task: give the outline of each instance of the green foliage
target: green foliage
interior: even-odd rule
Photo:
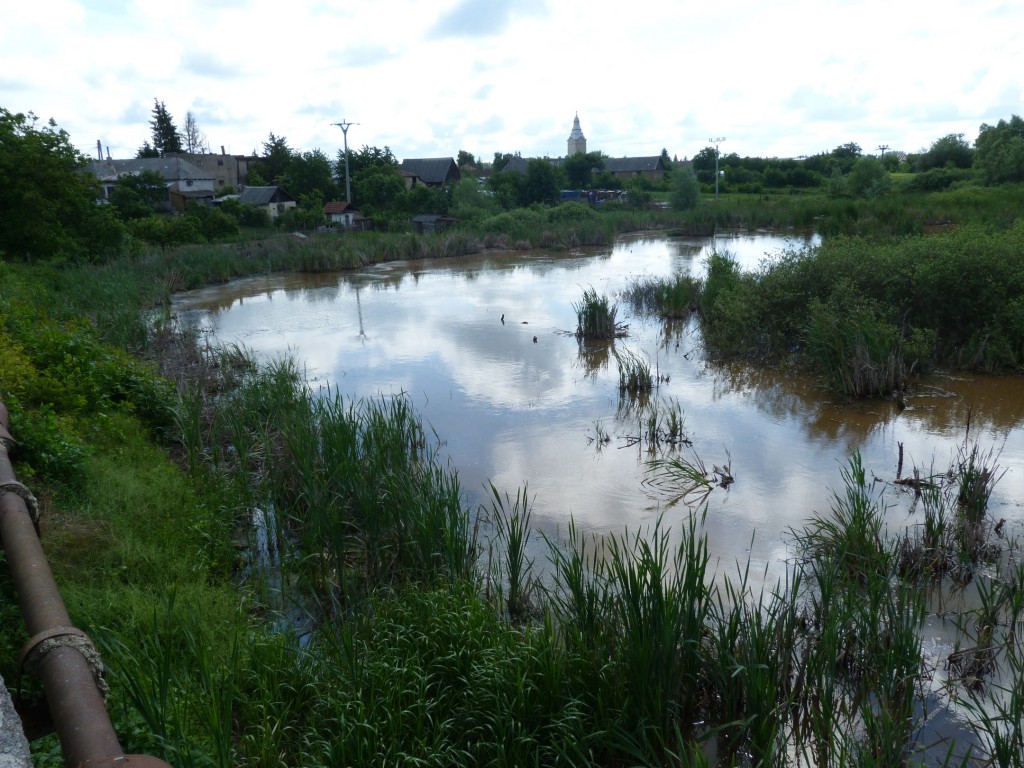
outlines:
[[[487,181],[488,188],[494,193],[497,202],[501,209],[508,211],[518,207],[520,201],[524,196],[524,177],[516,171],[500,171],[492,174]]]
[[[574,189],[590,189],[593,185],[593,179],[595,170],[599,172],[604,169],[604,156],[599,152],[590,152],[588,153],[578,153],[570,157],[565,158],[562,165],[568,187]]]
[[[404,190],[394,198],[393,204],[395,209],[410,215],[425,214],[447,214],[449,209],[449,198],[447,190],[421,184],[410,190]]]
[[[216,207],[204,205],[191,205],[183,218],[193,218],[199,231],[208,243],[233,238],[239,234],[238,221],[227,213]]]
[[[182,138],[163,102],[155,99],[150,124],[152,132],[152,149],[159,156],[163,156],[169,153],[179,153],[183,152]]]
[[[53,261],[101,261],[118,253],[123,245],[124,229],[107,207],[95,205],[99,192],[95,179],[83,171],[86,160],[71,144],[67,132],[58,129],[54,120],[42,126],[33,114],[12,113],[0,106],[0,208],[4,213],[4,223],[0,230],[0,255],[10,259]]]
[[[560,198],[560,191],[564,185],[562,171],[546,159],[531,159],[528,163],[527,174],[521,190],[521,197],[519,201],[521,205],[529,205],[535,203],[550,205],[556,204]]]
[[[680,211],[687,211],[696,208],[700,200],[700,184],[691,164],[682,164],[673,169],[670,180],[670,204],[673,210]]]
[[[649,204],[652,198],[649,182],[642,177],[636,177],[629,179],[626,183],[627,199],[629,206],[636,208],[644,208]]]
[[[339,190],[333,179],[334,166],[326,154],[318,148],[311,151],[291,154],[284,171],[275,183],[288,190],[291,195],[300,201],[305,195],[319,194],[321,201],[337,199],[339,195]],[[344,179],[344,173],[340,178]]]
[[[723,355],[766,355],[777,358],[805,349],[807,318],[816,318],[821,339],[846,340],[832,348],[843,351],[836,357],[811,355],[822,373],[848,392],[864,390],[859,386],[845,386],[829,359],[863,367],[869,380],[884,369],[892,371],[865,389],[884,393],[910,372],[938,363],[988,370],[1018,370],[1024,357],[1024,319],[1019,298],[1024,290],[1020,244],[1024,229],[1024,219],[1003,231],[970,225],[949,233],[898,239],[832,238],[816,249],[786,254],[756,272],[741,274],[730,261],[712,256],[701,297],[702,325],[708,350]]]
[[[928,151],[918,157],[915,170],[924,171],[947,168],[964,169],[970,169],[974,161],[974,151],[962,134],[949,134],[935,141]]]
[[[354,203],[365,215],[374,216],[391,209],[402,194],[406,192],[405,184],[395,165],[383,164],[381,165],[371,165],[354,172],[351,183],[353,192]]]
[[[349,151],[349,169],[350,177],[354,178],[356,174],[372,168],[381,171],[398,168],[398,162],[388,146],[381,148],[364,145],[359,151]],[[337,157],[337,174],[339,179],[345,179],[345,162],[344,151],[340,150]]]
[[[892,186],[891,176],[878,159],[870,156],[864,156],[855,161],[846,179],[846,189],[848,193],[855,197],[879,198],[888,194]]]
[[[158,206],[168,201],[167,183],[157,171],[144,170],[137,174],[128,174],[118,178],[109,198],[110,204],[115,208],[122,219],[129,220],[141,218],[152,215]]]
[[[1014,114],[1009,121],[1001,120],[996,126],[982,125],[975,143],[975,163],[982,171],[987,184],[995,184],[1024,181],[1024,119]]]
[[[632,307],[635,313],[655,314],[670,319],[684,319],[697,307],[702,287],[698,280],[686,273],[679,273],[670,279],[647,278],[635,278],[623,293],[623,297]]]
[[[912,192],[932,192],[944,190],[955,184],[970,181],[974,176],[973,171],[951,167],[937,167],[918,173],[913,174],[905,186],[903,191]]]
[[[467,176],[461,179],[453,185],[451,192],[451,213],[461,221],[469,223],[478,223],[483,219],[498,212],[499,206],[495,196],[487,190],[483,189],[476,179]]]
[[[260,178],[270,185],[279,185],[284,178],[293,159],[293,150],[288,146],[286,137],[276,136],[270,131],[267,141],[263,145],[263,150],[260,160],[250,166],[250,184],[255,184],[252,177],[252,171],[256,172]]]
[[[577,317],[576,337],[580,339],[610,339],[622,334],[622,329],[616,322],[617,304],[611,302],[607,296],[603,295],[599,296],[593,287],[585,288],[582,300],[572,304]]]
[[[866,306],[825,305],[815,300],[810,304],[807,328],[807,354],[818,369],[825,372],[833,389],[846,395],[856,397],[882,397],[903,386],[908,372],[908,367],[903,357],[899,329],[883,318],[877,308]]]
[[[586,203],[575,201],[566,201],[550,209],[547,216],[548,221],[555,222],[571,222],[592,221],[596,220],[598,215],[592,206]]]
[[[270,226],[270,215],[265,208],[242,203],[236,198],[224,200],[218,207],[224,213],[232,217],[240,224],[244,226],[257,228]]]

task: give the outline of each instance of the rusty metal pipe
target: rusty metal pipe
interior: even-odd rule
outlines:
[[[60,742],[66,765],[75,768],[89,768],[96,766],[169,767],[166,762],[147,756],[125,756],[117,737],[93,673],[93,668],[83,651],[73,645],[60,645],[59,638],[82,638],[85,634],[72,626],[44,553],[25,499],[15,493],[7,492],[0,495],[0,540],[3,544],[22,613],[30,639],[22,656],[38,654],[47,640],[51,644],[38,658],[37,669]],[[7,452],[15,443],[9,432],[8,411],[0,401],[0,483],[18,483]]]

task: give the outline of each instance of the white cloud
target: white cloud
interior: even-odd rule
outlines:
[[[655,0],[630,6],[608,0],[577,4],[519,0],[449,0],[441,4],[394,0],[356,4],[303,0],[284,6],[270,0],[163,3],[42,0],[5,9],[0,38],[0,105],[53,118],[89,153],[97,138],[128,155],[149,136],[148,113],[155,98],[165,102],[180,127],[188,110],[194,110],[211,144],[249,152],[272,131],[297,148],[335,151],[343,141],[333,124],[343,117],[359,124],[348,137],[353,145],[389,146],[397,156],[454,156],[461,148],[487,159],[496,151],[555,156],[563,154],[574,113],[578,112],[589,146],[614,156],[668,153],[691,157],[713,136],[727,136],[727,149],[741,155],[792,156],[828,150],[846,142],[916,151],[948,133],[962,133],[972,142],[980,126],[1020,112],[1024,89],[1024,52],[1017,39],[1024,24],[1024,6],[995,0],[936,0],[926,6],[877,0],[824,0],[815,4],[785,0],[770,4],[733,0],[710,4],[688,0]]]

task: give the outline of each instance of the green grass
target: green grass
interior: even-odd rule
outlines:
[[[671,319],[686,319],[697,307],[701,287],[699,281],[687,274],[678,274],[671,278],[656,278],[652,277],[634,278],[623,292],[622,299],[630,305],[636,314],[649,314]]]
[[[576,337],[580,340],[604,340],[617,338],[625,334],[625,327],[616,322],[617,310],[617,304],[613,303],[607,296],[599,295],[593,287],[585,289],[582,299],[578,302],[573,303],[572,307],[577,317]]]

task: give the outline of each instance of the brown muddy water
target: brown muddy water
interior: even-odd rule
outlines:
[[[488,500],[487,481],[511,495],[528,483],[535,530],[557,537],[572,517],[578,528],[599,535],[648,528],[662,515],[665,524],[680,530],[689,508],[649,482],[649,450],[631,439],[640,433],[636,407],[619,397],[617,364],[607,349],[584,350],[574,337],[574,305],[588,287],[614,298],[635,278],[701,272],[711,251],[729,251],[748,269],[786,249],[807,247],[812,239],[745,234],[711,239],[625,238],[608,248],[555,253],[542,251],[490,254],[455,260],[391,263],[338,275],[288,275],[249,279],[179,295],[173,304],[178,321],[227,343],[238,342],[261,356],[293,355],[313,385],[330,385],[353,399],[405,393],[443,442],[442,454],[458,472],[469,506]],[[688,459],[699,457],[709,469],[729,463],[736,482],[707,496],[706,534],[718,574],[732,575],[749,561],[751,574],[773,584],[784,576],[791,551],[789,530],[803,525],[814,512],[827,512],[847,459],[856,450],[889,504],[888,525],[893,533],[920,523],[924,514],[911,510],[912,495],[894,486],[900,443],[904,449],[903,474],[946,470],[963,444],[969,419],[971,440],[998,453],[998,465],[1006,470],[991,499],[990,513],[1010,536],[1024,533],[1024,379],[954,375],[927,377],[909,394],[905,411],[888,401],[851,402],[826,391],[819,382],[755,368],[716,366],[702,359],[697,325],[634,316],[622,301],[618,315],[630,330],[614,347],[644,356],[663,379],[651,401],[679,404],[692,447],[681,450]],[[925,652],[937,661],[949,653],[952,629],[937,610],[925,627]],[[534,555],[543,568],[544,550],[538,542]]]

